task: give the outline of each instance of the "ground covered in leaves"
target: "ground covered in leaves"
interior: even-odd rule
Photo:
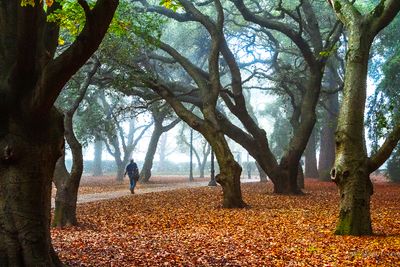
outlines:
[[[375,184],[375,193],[372,199],[373,228],[376,235],[371,237],[346,237],[333,235],[338,209],[337,189],[333,184],[310,180],[306,182],[306,194],[302,196],[280,196],[272,194],[271,184],[259,183],[242,184],[243,198],[251,208],[230,210],[220,208],[222,192],[220,187],[188,189],[128,196],[123,198],[106,201],[82,204],[78,208],[80,227],[60,229],[52,229],[53,244],[61,259],[70,266],[400,266],[400,186],[386,183]]]

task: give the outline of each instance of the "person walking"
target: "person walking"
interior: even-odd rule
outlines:
[[[130,181],[130,190],[133,195],[134,193],[134,189],[139,178],[139,171],[137,165],[134,161],[135,160],[131,159],[129,164],[126,166],[126,170],[124,176],[125,177],[127,173]]]

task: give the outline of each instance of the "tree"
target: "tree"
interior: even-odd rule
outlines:
[[[369,54],[372,43],[376,35],[391,22],[400,10],[400,2],[396,0],[380,1],[371,11],[364,14],[350,1],[341,0],[328,1],[337,16],[345,26],[348,36],[348,52],[346,56],[346,70],[344,84],[342,104],[339,111],[338,124],[335,137],[336,147],[336,155],[334,167],[331,172],[332,179],[338,186],[340,193],[340,210],[339,219],[335,233],[341,235],[368,235],[372,234],[370,207],[370,198],[373,192],[373,187],[369,175],[383,164],[389,156],[400,138],[400,123],[395,126],[377,152],[369,157],[367,155],[364,133],[364,115],[366,96],[366,85]]]
[[[151,113],[153,118],[154,127],[146,153],[145,160],[142,169],[140,173],[140,177],[139,181],[143,183],[148,182],[151,176],[151,171],[153,164],[154,157],[156,152],[158,143],[162,134],[169,131],[179,123],[181,119],[176,118],[167,125],[163,125],[163,123],[169,116],[171,111],[169,107],[164,105],[161,103],[153,103],[150,108]]]
[[[94,147],[94,151],[93,170],[93,176],[99,176],[103,175],[102,166],[102,161],[103,143],[102,138],[98,135],[96,135],[95,138]]]
[[[102,113],[104,111],[105,119],[100,128],[107,151],[114,157],[117,168],[116,180],[121,181],[123,180],[125,168],[132,156],[132,153],[135,149],[138,143],[153,123],[145,123],[137,127],[135,118],[128,117],[128,133],[125,133],[123,126],[127,115],[124,111],[121,116],[121,110],[128,109],[131,105],[125,105],[120,93],[114,92],[109,92],[112,96],[106,97],[105,91],[101,91],[99,98],[102,106]]]
[[[97,70],[100,66],[100,62],[93,56],[93,61],[88,63],[87,65],[92,65],[89,70],[85,72],[85,76],[78,86],[78,91],[75,90],[71,84],[69,89],[68,87],[64,90],[69,92],[59,96],[57,107],[63,112],[64,118],[64,135],[72,153],[72,168],[70,174],[66,169],[64,156],[59,159],[56,165],[56,169],[53,180],[57,189],[55,200],[55,205],[54,216],[52,225],[55,226],[62,227],[68,225],[77,225],[76,209],[78,190],[83,170],[83,163],[82,146],[74,133],[73,120],[74,115],[85,95],[88,87],[89,87],[91,79],[95,74]],[[78,97],[74,97],[75,93]]]
[[[333,64],[328,64],[327,73],[327,85],[329,92],[321,102],[323,107],[322,113],[320,121],[321,126],[320,137],[320,150],[319,154],[318,167],[319,179],[323,181],[331,181],[330,171],[333,166],[335,158],[335,140],[334,136],[337,123],[338,110],[339,108],[338,91],[341,87],[342,82],[340,78],[337,74],[337,68],[331,65]]]
[[[92,9],[84,0],[78,1],[85,13],[86,21],[75,42],[63,52],[54,58],[59,36],[59,28],[57,24],[47,20],[47,16],[61,7],[57,2],[46,9],[40,1],[31,1],[35,5],[22,7],[19,0],[1,1],[0,11],[2,24],[0,31],[0,93],[0,148],[2,152],[0,158],[0,185],[2,192],[0,196],[1,207],[0,224],[0,261],[9,266],[62,266],[52,246],[50,238],[50,207],[51,183],[56,161],[61,155],[63,143],[63,124],[62,117],[52,105],[65,84],[76,71],[84,64],[97,48],[106,32],[118,4],[118,0],[98,0]]]
[[[278,193],[297,194],[301,193],[297,183],[298,168],[300,159],[304,151],[316,121],[316,115],[315,111],[321,89],[321,83],[329,52],[333,50],[341,32],[341,25],[337,23],[329,26],[328,34],[322,32],[320,23],[314,10],[316,7],[309,1],[299,1],[298,5],[290,3],[296,7],[291,9],[280,1],[275,5],[278,15],[268,11],[268,7],[263,7],[250,1],[255,10],[253,12],[243,0],[233,0],[231,1],[240,12],[245,20],[263,29],[267,33],[280,51],[281,46],[275,37],[271,36],[270,31],[276,31],[287,37],[299,50],[303,60],[294,69],[289,65],[280,64],[275,67],[285,71],[288,70],[282,79],[271,77],[289,97],[293,110],[289,119],[293,130],[287,149],[280,159],[276,158],[270,149],[267,138],[261,134],[250,130],[255,128],[248,118],[244,124],[250,125],[246,129],[252,134],[253,140],[247,140],[248,143],[257,143],[251,145],[253,149],[246,148],[263,168],[274,184],[274,191]],[[236,114],[241,114],[243,108],[239,109],[237,104]],[[293,94],[292,87],[298,88],[297,93]],[[300,79],[288,77],[296,77],[296,73],[300,74]],[[305,69],[305,71],[299,73],[297,69]],[[241,139],[248,139],[244,134]],[[281,82],[288,79],[290,83]],[[294,62],[299,61],[296,56]]]
[[[200,12],[196,6],[189,1],[180,1],[180,3],[187,13],[181,15],[186,18],[192,17],[208,32],[208,36],[211,40],[211,47],[208,53],[208,72],[206,73],[187,58],[179,53],[176,49],[165,43],[155,39],[150,36],[145,36],[149,40],[153,40],[157,47],[164,51],[182,66],[193,82],[198,87],[201,104],[199,104],[202,117],[197,116],[192,112],[176,97],[175,93],[168,88],[159,83],[157,77],[147,75],[143,72],[141,78],[144,86],[152,89],[170,104],[179,117],[194,129],[200,132],[210,144],[214,151],[220,167],[220,172],[216,177],[217,182],[220,183],[223,189],[223,206],[229,208],[241,208],[246,206],[242,198],[240,186],[240,176],[242,169],[235,160],[230,150],[218,119],[216,107],[220,91],[221,85],[219,65],[220,48],[225,46],[226,41],[223,34],[224,11],[220,1],[215,1],[216,19],[214,20]],[[232,77],[233,84],[236,84],[236,78]],[[237,66],[230,65],[234,68],[238,71]],[[140,72],[140,68],[136,68],[137,72]],[[170,10],[164,10],[167,12],[174,12]]]
[[[397,86],[400,82],[400,42],[397,37],[400,33],[400,18],[398,15],[389,26],[385,28],[379,36],[379,40],[373,48],[372,57],[370,67],[371,76],[378,85],[374,93],[369,99],[367,122],[369,129],[369,137],[372,142],[372,151],[376,152],[378,145],[393,126],[400,122],[400,114],[399,110],[400,102],[400,93]],[[387,174],[390,180],[396,182],[400,181],[400,149],[398,145],[387,162]],[[382,69],[378,67],[382,65]]]
[[[219,95],[230,112],[235,115],[242,125],[238,127],[230,121],[218,110],[219,127],[229,137],[242,145],[258,162],[274,183],[274,191],[278,193],[296,194],[301,193],[297,185],[298,163],[307,143],[308,137],[315,123],[315,108],[320,90],[323,70],[325,65],[326,58],[318,53],[331,50],[339,35],[340,29],[337,24],[325,37],[324,41],[319,31],[319,25],[313,13],[309,12],[311,7],[309,1],[301,1],[305,6],[300,5],[305,16],[292,15],[296,12],[289,12],[280,6],[281,16],[274,16],[268,13],[265,17],[256,15],[262,12],[252,12],[244,5],[243,1],[232,1],[245,19],[254,23],[253,28],[264,27],[257,32],[264,32],[270,39],[275,40],[268,29],[276,30],[284,34],[299,47],[304,59],[300,65],[301,69],[305,68],[312,73],[308,79],[299,81],[294,85],[304,90],[304,99],[296,103],[297,108],[292,117],[295,128],[294,134],[290,141],[289,150],[280,160],[276,159],[270,149],[266,133],[257,123],[248,112],[246,101],[243,92],[243,82],[239,64],[229,46],[228,42],[225,37],[220,49],[223,60],[221,67],[225,76],[225,83],[221,82]],[[186,13],[176,13],[149,5],[144,1],[139,1],[145,5],[147,11],[156,12],[181,22],[190,22],[197,20],[180,0]],[[297,32],[292,30],[293,25],[280,22],[278,19],[286,16],[292,18],[300,30]],[[197,88],[187,87],[185,94],[193,96],[190,92],[196,92]],[[171,84],[162,83],[162,87],[172,89]],[[166,45],[158,46],[168,53]],[[200,8],[207,3],[199,3]],[[205,71],[203,75],[208,75],[209,71]],[[316,38],[308,38],[308,34]],[[186,70],[188,65],[182,64]],[[181,90],[175,93],[182,94]],[[275,62],[277,57],[272,57]],[[313,27],[305,27],[306,24]],[[198,102],[200,108],[203,105]],[[307,32],[302,30],[307,28]],[[251,74],[247,81],[251,79]],[[161,83],[160,79],[156,82]],[[313,36],[315,32],[319,33]],[[174,59],[178,58],[173,55]]]

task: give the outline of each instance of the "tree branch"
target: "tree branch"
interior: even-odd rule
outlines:
[[[82,31],[78,36],[74,43],[59,56],[49,62],[44,69],[34,93],[30,105],[33,111],[38,115],[46,113],[52,106],[64,85],[70,78],[89,58],[96,50],[100,44],[107,30],[118,4],[119,0],[98,0],[93,9],[89,10],[85,6],[86,1],[80,0],[81,7],[83,6],[86,16],[86,22]]]
[[[368,162],[368,168],[370,173],[371,173],[380,167],[390,156],[393,150],[396,146],[398,143],[400,139],[400,124],[398,124],[388,136],[385,141],[379,149],[375,154],[371,156]]]

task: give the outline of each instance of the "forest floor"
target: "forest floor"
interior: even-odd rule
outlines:
[[[311,179],[306,179],[305,196],[285,196],[272,194],[272,184],[256,182],[242,184],[243,198],[250,208],[229,210],[221,208],[222,194],[221,187],[207,187],[208,179],[196,179],[195,183],[186,182],[187,177],[155,177],[150,184],[138,185],[137,194],[131,195],[128,190],[128,182],[116,183],[112,177],[84,177],[81,184],[80,196],[95,194],[108,194],[111,199],[78,204],[78,218],[80,226],[61,229],[51,229],[53,244],[63,262],[71,266],[230,266],[400,266],[400,185],[388,183],[381,177],[374,177],[375,192],[373,196],[371,210],[375,236],[364,237],[335,236],[333,232],[337,218],[339,200],[336,186],[329,182],[321,182]],[[195,188],[182,188],[186,184],[200,186]],[[124,192],[124,196],[115,198],[115,192]],[[171,191],[159,191],[161,187]]]

